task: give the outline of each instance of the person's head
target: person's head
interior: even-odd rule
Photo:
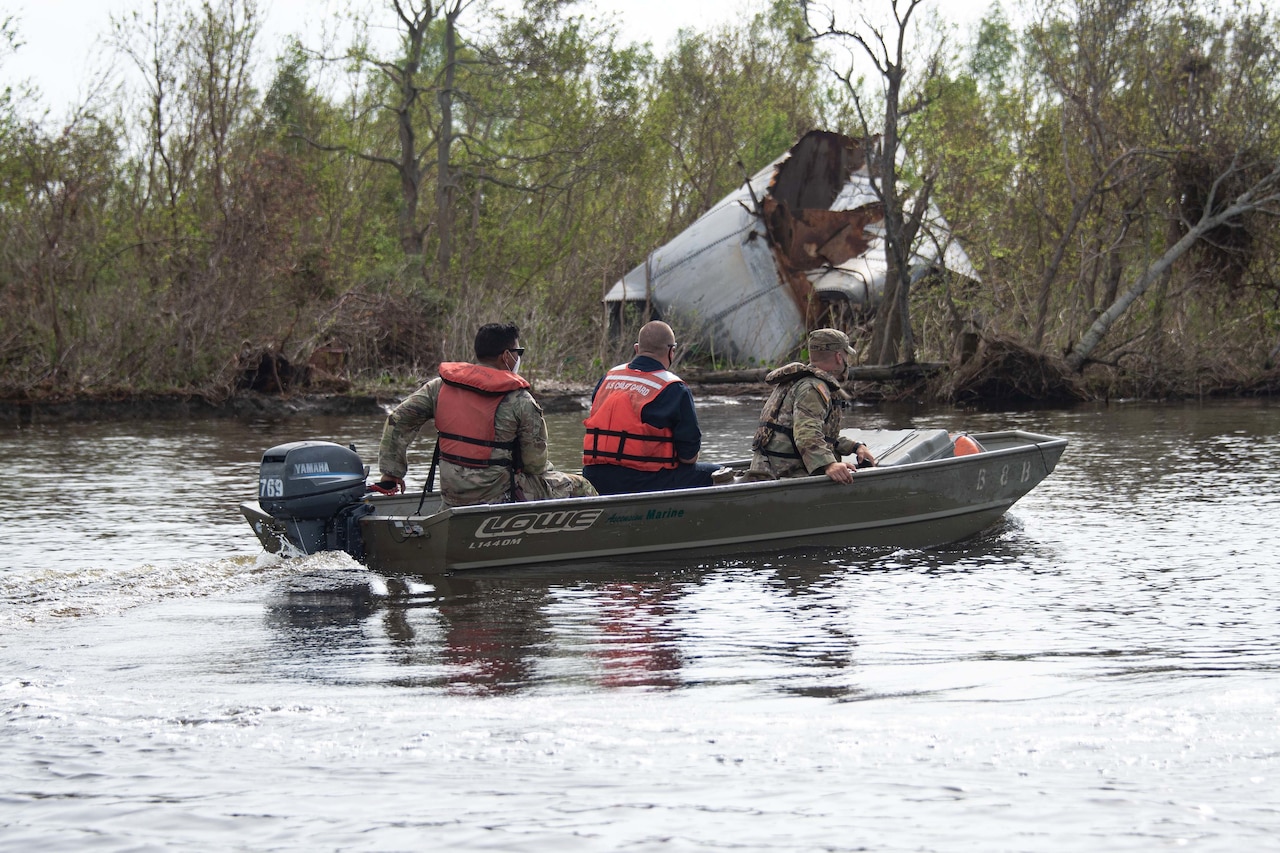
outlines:
[[[477,360],[507,370],[516,371],[523,351],[519,344],[519,328],[513,324],[490,323],[481,326],[477,332],[474,343],[474,351]]]
[[[852,365],[856,352],[852,347],[846,334],[836,329],[825,328],[812,331],[807,340],[810,357],[810,362],[813,366],[827,371],[843,378],[847,373],[847,369]]]
[[[643,355],[651,357],[670,367],[674,360],[677,343],[674,334],[670,326],[664,322],[655,320],[647,323],[640,329],[634,348],[636,355]]]

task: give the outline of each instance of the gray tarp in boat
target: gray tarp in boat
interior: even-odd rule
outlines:
[[[646,257],[607,293],[603,301],[621,317],[624,306],[637,306],[641,317],[658,316],[674,325],[681,340],[698,345],[714,357],[741,365],[776,366],[799,347],[807,330],[817,324],[827,308],[873,309],[882,294],[886,268],[881,207],[873,190],[862,145],[845,135],[812,130],[780,157],[718,203],[681,234]],[[940,267],[974,279],[978,276],[939,212],[930,206],[913,261],[913,276]]]

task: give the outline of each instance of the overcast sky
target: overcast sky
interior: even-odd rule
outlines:
[[[18,27],[24,46],[0,66],[0,78],[6,86],[20,80],[30,80],[40,89],[46,106],[54,107],[55,114],[76,100],[92,70],[109,61],[102,51],[95,51],[95,43],[107,33],[111,16],[142,8],[147,0],[0,0],[0,10],[19,19]],[[750,7],[751,0],[599,0],[582,6],[585,14],[616,15],[625,37],[636,41],[651,40],[658,48],[670,41],[681,26],[702,28],[732,20],[735,13]],[[288,35],[318,32],[317,24],[328,17],[332,9],[353,6],[352,0],[261,0],[260,8],[265,13],[262,44],[265,56],[273,56],[277,46]]]
[[[0,87],[28,79],[41,91],[43,104],[58,116],[79,99],[92,72],[108,63],[110,55],[94,46],[107,34],[110,17],[146,7],[149,0],[0,0],[0,17],[11,14],[18,19],[18,30],[25,45],[0,65]],[[765,0],[592,0],[581,5],[584,14],[615,17],[625,40],[651,41],[659,51],[671,42],[680,28],[706,29],[737,20],[763,6]],[[306,35],[318,32],[317,26],[335,8],[346,8],[365,0],[259,0],[265,18],[262,45],[266,57],[274,56],[278,46],[288,34]],[[936,0],[930,5],[950,19],[965,22],[977,19],[994,0]]]

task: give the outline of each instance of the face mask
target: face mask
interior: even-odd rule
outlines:
[[[515,364],[511,370],[512,373],[518,375],[520,371],[521,361],[522,360],[520,356],[517,356]]]

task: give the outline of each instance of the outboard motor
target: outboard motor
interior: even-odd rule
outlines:
[[[358,560],[363,558],[363,547],[359,532],[358,518],[372,510],[360,501],[366,492],[367,471],[355,449],[324,441],[297,441],[276,446],[264,452],[260,467],[259,503],[263,510],[282,523],[291,544],[307,555],[328,550],[344,550]]]

